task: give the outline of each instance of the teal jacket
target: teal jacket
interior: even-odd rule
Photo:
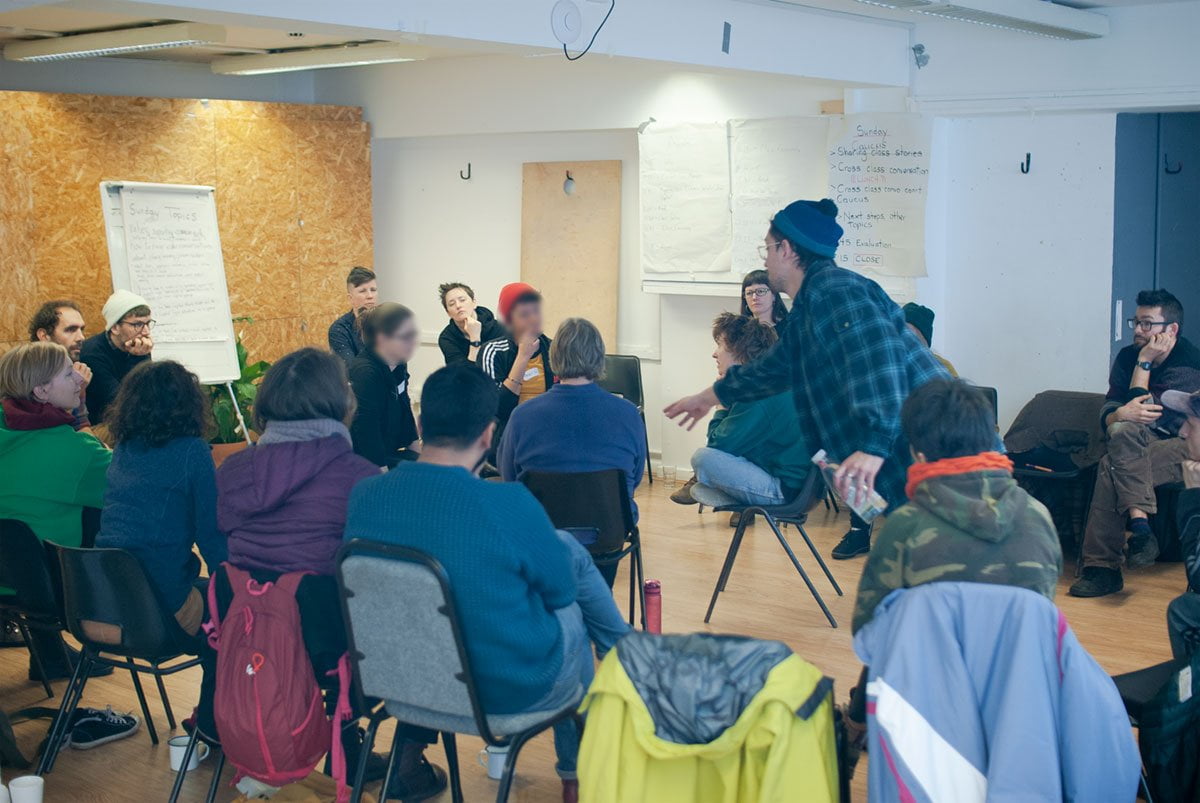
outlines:
[[[709,424],[707,446],[746,459],[779,480],[789,497],[801,488],[811,466],[812,451],[801,434],[799,421],[790,391],[753,401],[735,402],[726,409],[717,410]]]

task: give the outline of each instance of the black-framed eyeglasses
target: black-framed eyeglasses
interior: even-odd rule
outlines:
[[[746,290],[743,295],[745,299],[749,300],[753,298],[761,298],[768,295],[773,291],[766,287],[759,287],[757,288],[751,288]]]
[[[778,248],[782,241],[773,241],[772,243],[768,244],[759,245],[757,249],[761,259],[766,260],[769,253],[769,249],[771,246]]]
[[[1157,327],[1165,327],[1176,322],[1171,320],[1159,321],[1140,320],[1135,318],[1129,318],[1125,320],[1128,328],[1132,330],[1143,330],[1150,331]]]
[[[149,331],[153,329],[156,324],[155,320],[151,319],[146,321],[136,321],[126,320],[121,323],[132,328],[135,332],[144,330]]]

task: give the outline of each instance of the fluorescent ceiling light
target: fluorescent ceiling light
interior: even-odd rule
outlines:
[[[936,5],[936,0],[857,0],[860,2],[870,5],[878,6],[893,9],[910,9],[914,10],[929,6]]]
[[[213,60],[210,67],[215,74],[251,75],[412,61],[421,59],[424,55],[410,46],[389,42],[382,42],[359,45],[299,50],[268,54],[224,57]]]
[[[1063,40],[1075,40],[1099,38],[1109,34],[1109,20],[1105,15],[1064,6],[1042,0],[956,0],[952,2],[912,9],[918,13]]]
[[[4,58],[8,60],[41,62],[129,54],[171,48],[224,42],[226,34],[222,26],[194,23],[171,24],[65,36],[31,41],[12,42],[4,47]]]

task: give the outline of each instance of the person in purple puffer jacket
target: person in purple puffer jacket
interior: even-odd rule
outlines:
[[[257,443],[229,457],[217,472],[217,523],[228,536],[229,563],[250,573],[259,582],[275,581],[285,573],[307,572],[296,593],[304,641],[319,684],[325,689],[328,711],[336,701],[336,674],[328,676],[348,646],[334,575],[336,553],[343,540],[349,495],[357,482],[380,473],[379,467],[354,453],[346,423],[353,418],[355,402],[342,361],[332,353],[306,347],[282,358],[267,372],[258,391],[254,412],[255,424],[262,434]],[[423,759],[423,747],[437,739],[434,733],[413,728],[406,731],[407,742],[389,787],[390,796],[423,799],[445,787],[446,774]],[[362,737],[354,720],[342,733],[348,761],[357,762]],[[218,606],[224,613],[234,596],[225,571],[214,572]],[[380,756],[373,757],[367,773],[382,779],[387,764]]]

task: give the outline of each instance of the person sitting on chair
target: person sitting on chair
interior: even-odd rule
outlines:
[[[950,361],[938,353],[932,351],[933,326],[935,314],[932,309],[910,301],[902,307],[905,318],[906,325],[931,352],[952,377],[957,377],[958,373]]]
[[[1100,597],[1123,589],[1122,560],[1127,551],[1126,568],[1135,569],[1154,564],[1160,547],[1148,517],[1157,512],[1156,487],[1181,481],[1181,463],[1187,456],[1186,444],[1177,436],[1186,417],[1159,404],[1165,390],[1194,391],[1200,389],[1200,350],[1181,334],[1185,312],[1177,297],[1162,289],[1139,292],[1135,316],[1127,322],[1133,330],[1133,344],[1121,349],[1111,369],[1107,402],[1101,412],[1101,427],[1106,435],[1108,450],[1100,462],[1082,544],[1082,576],[1068,591],[1075,597]]]
[[[1190,657],[1200,646],[1200,391],[1189,394],[1178,391],[1165,391],[1162,397],[1164,407],[1187,416],[1179,431],[1187,447],[1188,456],[1182,465],[1182,476],[1185,488],[1179,495],[1177,511],[1178,526],[1188,581],[1188,590],[1170,603],[1167,610],[1168,630],[1174,658]]]
[[[507,331],[488,309],[476,304],[474,291],[467,285],[460,282],[453,282],[440,285],[439,293],[443,307],[450,316],[450,320],[439,336],[438,343],[446,364],[463,361],[475,363],[483,343],[505,337]]]
[[[702,503],[715,507],[735,504],[780,505],[789,501],[799,492],[811,467],[811,450],[803,438],[791,394],[785,392],[750,401],[735,401],[727,408],[718,408],[709,424],[707,444],[692,455],[693,478],[670,498],[682,504]],[[718,377],[723,377],[730,366],[753,362],[772,348],[777,340],[775,330],[754,318],[725,313],[716,318],[712,328]]]
[[[57,343],[65,347],[73,361],[75,370],[83,379],[79,405],[73,412],[75,419],[74,425],[77,430],[91,427],[86,401],[86,389],[92,375],[91,369],[80,361],[81,348],[85,338],[84,330],[85,324],[80,308],[73,300],[61,299],[44,303],[35,313],[29,324],[29,342],[45,341]]]
[[[483,709],[491,715],[558,710],[577,701],[595,673],[589,638],[603,654],[629,631],[589,553],[568,533],[556,531],[537,499],[521,484],[487,482],[477,476],[494,436],[498,391],[494,382],[470,364],[456,363],[432,373],[423,386],[420,419],[424,447],[418,462],[405,462],[383,475],[361,481],[351,494],[345,538],[381,541],[420,550],[437,559],[448,575]],[[565,801],[577,801],[578,785],[575,776],[580,734],[573,718],[555,725],[555,745]]]
[[[348,366],[365,348],[359,325],[359,321],[364,313],[375,307],[378,291],[376,274],[367,268],[356,266],[349,271],[346,280],[346,290],[351,309],[337,319],[330,325],[327,336],[329,350],[341,357]]]
[[[382,468],[390,468],[402,459],[415,459],[419,449],[419,440],[408,391],[409,376],[407,364],[414,354],[418,345],[419,331],[411,310],[400,304],[388,302],[374,308],[363,316],[361,325],[366,347],[350,364],[349,377],[357,402],[357,408],[350,430],[355,452]]]
[[[640,414],[632,403],[602,389],[595,382],[604,374],[605,348],[601,334],[591,322],[581,318],[569,318],[560,325],[550,348],[550,359],[557,369],[559,381],[549,391],[514,410],[498,450],[498,466],[504,481],[518,481],[526,471],[558,473],[590,472],[616,468],[623,471],[636,521],[637,509],[632,497],[644,474],[646,457],[644,430]]]
[[[502,433],[512,412],[516,407],[550,390],[556,380],[550,355],[551,340],[543,332],[542,295],[529,284],[519,282],[506,285],[500,292],[498,309],[510,332],[507,336],[485,343],[478,356],[478,366],[497,383],[500,393],[497,411],[499,422],[498,439]]]
[[[92,373],[86,388],[86,401],[92,425],[103,423],[108,406],[116,396],[122,380],[139,364],[149,360],[154,345],[151,333],[155,322],[151,317],[151,309],[145,299],[127,290],[117,290],[108,299],[102,309],[107,329],[88,338],[81,344],[79,360],[88,366]]]

